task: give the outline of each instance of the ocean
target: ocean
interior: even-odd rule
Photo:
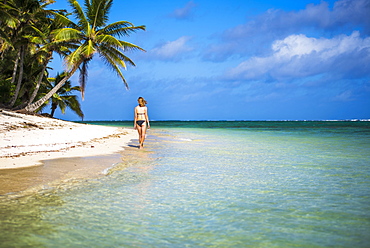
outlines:
[[[152,121],[143,150],[137,149],[137,139],[122,153],[122,159],[105,171],[106,175],[96,178],[76,181],[19,198],[4,196],[0,197],[0,247],[285,247],[370,247],[370,122],[364,121],[181,121],[157,122]],[[132,127],[132,122],[94,122],[91,124]]]

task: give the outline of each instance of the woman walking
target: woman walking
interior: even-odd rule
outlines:
[[[138,129],[139,139],[139,149],[142,149],[146,134],[146,130],[150,128],[150,125],[148,115],[148,111],[146,105],[147,103],[143,97],[139,97],[138,100],[139,105],[135,107],[134,122],[134,129]]]

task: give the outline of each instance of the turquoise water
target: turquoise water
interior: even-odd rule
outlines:
[[[143,151],[135,149],[136,141],[123,155],[129,153],[120,164],[110,170],[107,176],[78,182],[21,198],[3,197],[0,202],[0,247],[370,247],[370,122],[153,122]],[[99,124],[131,127],[131,122],[111,122]]]

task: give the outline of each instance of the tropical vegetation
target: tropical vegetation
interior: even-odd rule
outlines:
[[[56,109],[60,108],[62,114],[66,113],[65,112],[67,107],[71,110],[82,119],[85,117],[81,109],[81,106],[76,95],[72,94],[76,91],[80,92],[81,90],[80,86],[76,86],[72,87],[70,80],[67,80],[61,88],[57,92],[53,94],[51,98],[43,104],[40,108],[44,113],[44,109],[49,106],[49,100],[51,107],[50,105],[51,112],[46,116],[54,117],[55,111]],[[47,84],[42,86],[48,88],[41,92],[48,92],[54,88],[66,75],[65,74],[59,74],[54,78],[49,78]]]
[[[50,9],[50,5],[56,1],[50,0],[0,0],[0,107],[15,110],[21,110],[25,112],[39,112],[48,103],[57,104],[64,112],[66,105],[83,118],[83,116],[77,97],[70,98],[72,91],[80,91],[83,99],[87,80],[88,65],[96,54],[113,70],[128,88],[122,69],[126,69],[128,65],[136,66],[134,62],[124,54],[128,51],[137,50],[145,51],[140,47],[120,39],[139,30],[145,30],[145,26],[136,26],[127,21],[120,21],[108,24],[109,13],[114,0],[84,0],[83,8],[77,0],[67,0],[72,10],[71,14],[64,10],[58,10]],[[66,66],[65,72],[54,81],[48,76],[51,70],[50,63],[55,55],[62,57]],[[79,70],[79,80],[80,86],[76,88],[71,87],[69,79]],[[56,96],[67,92],[71,102],[65,102]]]

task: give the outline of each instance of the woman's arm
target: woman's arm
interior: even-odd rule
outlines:
[[[150,128],[150,124],[148,115],[148,111],[146,107],[145,114],[145,118],[148,125],[148,128]]]
[[[134,111],[134,129],[136,129],[137,114],[137,109],[135,106]]]

